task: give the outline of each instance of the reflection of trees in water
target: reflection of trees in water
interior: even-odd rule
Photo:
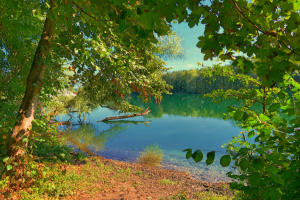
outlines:
[[[205,98],[201,95],[193,94],[173,93],[175,94],[164,96],[162,101],[160,105],[156,104],[153,102],[144,104],[141,100],[133,96],[130,102],[135,105],[147,107],[149,106],[151,113],[144,117],[151,118],[161,118],[164,114],[184,116],[199,117],[222,118],[224,113],[226,113],[228,107],[239,103],[236,101],[228,100],[217,104],[213,102],[210,98]]]
[[[80,150],[92,155],[95,155],[94,151],[95,152],[99,151],[105,147],[105,143],[107,139],[113,137],[128,128],[125,126],[115,125],[110,128],[99,133],[95,133],[95,129],[92,125],[88,124],[81,126],[79,129],[67,131],[65,135],[67,141],[74,145]]]

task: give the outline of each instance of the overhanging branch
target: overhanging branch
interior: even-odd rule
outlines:
[[[241,16],[241,17],[245,19],[252,25],[260,32],[263,34],[271,36],[276,38],[280,44],[284,46],[291,51],[291,53],[298,55],[300,55],[299,53],[294,50],[291,46],[287,44],[283,41],[280,39],[280,35],[278,35],[278,33],[274,31],[264,31],[264,30],[245,15],[242,10],[239,6],[235,0],[231,0],[233,3],[235,8]]]

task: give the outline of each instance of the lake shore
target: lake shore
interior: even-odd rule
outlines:
[[[72,195],[64,199],[101,199],[105,200],[120,199],[126,199],[130,200],[135,199],[185,199],[230,199],[232,194],[227,183],[223,182],[215,183],[206,182],[195,178],[185,172],[170,170],[165,169],[161,167],[149,167],[143,166],[137,163],[132,163],[109,159],[105,159],[101,157],[90,157],[87,160],[80,164],[67,167],[67,170],[76,171],[76,173],[91,177],[94,181],[89,180],[81,183],[82,187]],[[91,187],[85,186],[90,183]]]
[[[102,200],[121,199],[182,199],[185,197],[187,199],[210,199],[213,197],[216,199],[229,199],[232,194],[227,183],[222,182],[218,183],[211,183],[202,181],[191,176],[187,173],[178,171],[164,169],[160,167],[146,167],[136,163],[132,163],[108,159],[104,159],[100,157],[91,157],[87,163],[74,168],[72,166],[69,170],[78,170],[78,172],[82,174],[82,170],[88,166],[92,169],[96,169],[101,175],[100,179],[110,181],[109,185],[104,181],[96,183],[93,189],[97,189],[95,193],[86,193],[86,191],[77,192],[76,194],[66,199],[104,199]],[[101,172],[106,171],[106,174]]]
[[[106,200],[133,200],[137,199],[146,200],[150,199],[154,200],[163,199],[161,200],[176,199],[210,199],[219,200],[232,199],[232,192],[229,188],[229,184],[224,182],[216,183],[209,183],[193,177],[185,172],[164,169],[161,167],[149,167],[143,166],[137,163],[132,163],[103,158],[99,156],[86,158],[73,164],[68,164],[60,163],[56,166],[59,170],[64,172],[64,180],[70,180],[66,183],[68,194],[54,199],[76,200],[82,199],[89,200],[97,199]],[[29,189],[22,192],[26,193],[28,198],[31,197],[32,191]],[[45,196],[39,196],[39,198],[46,199],[53,199],[46,194]],[[59,184],[54,181],[48,180],[54,184]],[[13,195],[17,199],[19,194]]]

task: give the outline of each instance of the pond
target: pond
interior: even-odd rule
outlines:
[[[151,113],[147,115],[134,118],[106,123],[97,121],[109,116],[116,116],[120,114],[107,108],[100,107],[94,110],[86,116],[87,125],[83,126],[77,125],[73,125],[72,130],[65,133],[69,145],[77,149],[93,154],[101,155],[105,158],[134,162],[138,157],[141,151],[147,146],[157,144],[164,154],[162,166],[169,169],[183,170],[188,171],[193,175],[207,181],[214,182],[226,180],[226,169],[219,166],[219,158],[226,152],[221,146],[229,141],[242,130],[234,125],[234,121],[226,121],[222,118],[228,106],[237,103],[232,101],[227,101],[220,104],[215,104],[209,99],[199,95],[185,94],[172,94],[174,95],[165,96],[160,104],[151,103],[143,104],[142,101],[135,97],[130,102],[145,107],[149,107]],[[201,149],[204,154],[215,149],[216,153],[217,162],[207,167],[203,160],[199,164],[185,158],[185,154],[182,150],[188,148]],[[68,116],[59,116],[57,119],[63,121],[68,119]],[[78,123],[74,114],[74,123]]]

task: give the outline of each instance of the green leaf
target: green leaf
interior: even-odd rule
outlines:
[[[272,112],[273,112],[279,109],[280,108],[280,104],[279,103],[275,103],[271,105],[268,110]]]
[[[247,148],[242,148],[239,150],[239,154],[242,155],[246,155],[248,153],[249,149]]]
[[[221,166],[226,167],[230,165],[231,159],[230,155],[225,155],[221,157],[220,162]]]
[[[7,165],[6,169],[8,170],[6,171],[10,171],[12,169],[12,165]]]
[[[271,174],[271,179],[275,182],[279,184],[284,185],[284,181],[282,177],[280,175],[276,174]]]
[[[190,148],[183,150],[183,152],[186,152],[186,159],[189,159],[192,155],[192,149]]]
[[[248,138],[252,138],[255,134],[255,131],[253,130],[249,132],[248,133]]]
[[[212,151],[207,153],[207,157],[206,164],[209,165],[213,163],[215,158],[215,151]]]
[[[243,170],[246,170],[249,166],[249,162],[245,159],[243,159],[239,162],[238,166]]]
[[[3,159],[3,162],[6,163],[9,159],[9,157],[7,157]]]
[[[260,135],[255,138],[255,142],[259,142],[261,137]]]
[[[263,114],[261,114],[260,113],[259,118],[264,121],[269,121],[271,119],[269,117]]]
[[[280,188],[275,188],[277,189],[273,189],[266,195],[270,198],[267,199],[278,200],[282,199],[281,196],[282,196],[282,192]]]
[[[239,121],[240,120],[242,119],[244,113],[241,111],[237,110],[234,115],[234,119]]]
[[[202,154],[201,150],[196,150],[192,155],[192,157],[196,163],[201,161],[203,158],[203,152]]]
[[[28,143],[28,138],[24,138],[22,139],[23,143]]]
[[[259,183],[261,179],[260,180],[261,177],[257,174],[251,174],[248,178],[250,184],[257,185],[259,185]]]
[[[263,169],[264,165],[264,161],[262,159],[256,158],[258,159],[254,159],[252,164],[255,169],[259,170]]]

